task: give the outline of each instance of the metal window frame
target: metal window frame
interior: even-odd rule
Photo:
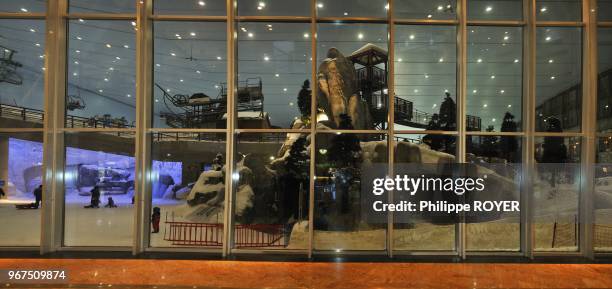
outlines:
[[[389,174],[393,174],[394,150],[394,136],[400,134],[432,134],[457,136],[457,160],[465,163],[466,139],[471,136],[503,135],[522,137],[522,170],[520,252],[488,251],[466,251],[465,222],[458,223],[455,230],[455,249],[450,251],[413,251],[395,250],[393,240],[394,232],[393,215],[389,213],[385,254],[389,257],[396,255],[458,256],[463,259],[473,255],[519,255],[529,258],[552,255],[569,256],[577,255],[591,259],[603,253],[594,252],[593,236],[594,232],[593,189],[597,137],[612,135],[596,133],[597,91],[597,28],[612,27],[612,21],[597,21],[596,12],[597,0],[582,0],[582,19],[578,21],[536,21],[536,0],[523,0],[523,20],[467,20],[467,0],[457,0],[457,18],[449,20],[399,19],[394,16],[395,0],[388,0],[387,17],[317,17],[316,0],[310,0],[310,16],[241,16],[236,13],[236,1],[226,0],[226,16],[177,15],[153,14],[153,0],[136,0],[136,13],[68,13],[68,0],[47,0],[47,11],[43,13],[0,13],[0,19],[37,19],[46,21],[44,105],[45,117],[43,128],[0,128],[3,133],[28,132],[43,132],[43,165],[44,201],[41,216],[41,253],[70,250],[91,250],[92,247],[67,247],[63,245],[64,215],[64,195],[63,174],[65,158],[64,133],[117,132],[135,133],[136,191],[132,253],[137,254],[148,251],[221,252],[222,256],[246,253],[268,253],[307,254],[309,258],[317,254],[327,255],[333,252],[314,250],[314,177],[310,177],[308,249],[302,250],[243,250],[233,248],[233,203],[236,187],[231,174],[226,175],[226,200],[224,216],[224,245],[222,250],[202,248],[154,248],[149,245],[148,216],[151,204],[150,186],[151,134],[156,132],[191,133],[226,133],[226,166],[229,172],[235,171],[236,135],[242,133],[297,133],[310,134],[312,147],[316,147],[316,135],[322,133],[353,133],[386,134],[389,141],[388,150]],[[312,119],[316,118],[317,84],[317,24],[322,23],[360,23],[387,24],[388,32],[389,69],[389,95],[394,95],[395,50],[394,46],[396,25],[444,25],[457,27],[457,131],[394,130],[394,113],[388,114],[389,124],[387,130],[342,130],[320,131],[313,125],[307,129],[238,129],[234,101],[237,77],[237,49],[236,26],[239,21],[253,22],[310,23],[311,38]],[[227,26],[227,61],[228,107],[233,108],[228,117],[226,129],[173,129],[152,127],[151,99],[153,79],[153,21],[225,22]],[[64,112],[66,85],[67,22],[72,19],[111,20],[131,20],[137,22],[136,43],[136,102],[136,128],[112,129],[66,128],[64,124]],[[523,27],[523,92],[522,101],[523,127],[521,132],[488,133],[467,131],[465,121],[467,89],[467,28],[472,25],[503,27]],[[534,252],[535,230],[533,222],[533,173],[535,169],[534,150],[535,138],[544,136],[581,137],[581,175],[579,205],[580,226],[578,252]],[[582,69],[583,90],[581,130],[577,132],[549,133],[535,131],[536,81],[536,31],[537,27],[582,27]],[[310,154],[310,176],[315,176],[315,156]],[[343,251],[343,254],[381,253],[383,251]],[[125,250],[120,247],[105,247],[96,249],[113,250]]]

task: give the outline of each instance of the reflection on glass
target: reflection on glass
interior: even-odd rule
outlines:
[[[597,16],[599,21],[612,21],[612,0],[599,0],[597,1],[598,9],[598,16]]]
[[[68,0],[69,4],[69,12],[74,13],[134,13],[136,9],[136,1],[128,0]]]
[[[395,17],[401,19],[426,19],[445,20],[456,19],[456,0],[448,0],[437,2],[433,2],[417,0],[401,0],[393,2],[395,6],[394,9]]]
[[[182,15],[187,15],[218,16],[222,16],[226,15],[226,1],[220,0],[154,0],[153,7],[155,14]]]
[[[536,33],[537,40],[536,51],[536,130],[549,132],[580,131],[581,123],[582,79],[582,43],[581,39],[582,35],[580,28],[546,27],[538,27]],[[549,122],[555,122],[555,125],[550,125]]]
[[[152,162],[151,166],[152,196],[150,232],[150,245],[154,247],[203,247],[220,248],[223,243],[223,220],[225,189],[225,133],[182,133],[161,132],[152,134]]]
[[[45,55],[45,28],[44,21],[36,20],[0,20],[0,54],[2,65],[0,76],[0,113],[1,117],[0,127],[42,127],[43,115]]]
[[[394,249],[399,250],[454,250],[455,246],[455,222],[451,220],[437,220],[417,219],[410,223],[400,222],[396,219],[394,226]],[[455,149],[456,137],[448,135],[439,135],[435,134],[421,135],[397,134],[394,141],[395,145],[395,165],[410,164],[447,164],[456,162]]]
[[[468,0],[468,4],[467,11],[469,20],[523,20],[523,15],[522,0],[508,0],[504,1],[486,0]]]
[[[67,56],[68,66],[68,80],[66,102],[66,127],[106,127],[121,128],[134,126],[135,119],[135,22],[125,21],[114,21],[84,20],[80,19],[69,21],[68,50]]]
[[[320,17],[387,17],[388,4],[386,0],[316,0],[317,10],[317,16]]]
[[[2,234],[0,241],[0,246],[38,246],[40,242],[41,220],[40,211],[43,204],[42,172],[43,150],[43,133],[2,133],[0,137],[0,219],[0,230]]]
[[[493,180],[497,181],[496,185],[487,187],[482,193],[476,193],[475,197],[481,197],[485,200],[510,201],[520,201],[521,165],[521,140],[519,136],[472,136],[467,138],[467,153],[466,158],[469,163],[475,164],[478,169],[489,170],[488,181]],[[505,251],[509,250],[516,251],[520,249],[520,212],[501,212],[495,218],[475,221],[467,223],[467,249],[475,251]],[[516,124],[506,123],[501,126],[515,126]]]
[[[154,127],[193,128],[226,128],[225,116],[227,111],[226,58],[226,33],[218,33],[226,29],[226,23],[174,22],[161,21],[155,22],[154,55]]]
[[[310,83],[311,73],[310,28],[308,24],[294,23],[239,23],[238,28],[238,70],[239,74],[236,105],[238,113],[238,128],[293,128],[298,129],[307,127],[309,123],[310,109]]]
[[[134,141],[134,133],[104,132],[65,134],[65,152],[64,183],[65,188],[64,221],[64,246],[131,246],[133,233],[134,181],[135,174]]]
[[[582,0],[536,0],[536,10],[537,21],[581,21],[582,4]]]
[[[249,16],[310,16],[310,1],[296,0],[238,0],[237,6],[237,11],[238,15]]]
[[[318,69],[317,76],[318,96],[318,114],[326,121],[320,121],[321,125],[331,128],[340,128],[342,115],[346,115],[350,120],[351,129],[367,130],[388,128],[387,119],[388,95],[387,82],[388,76],[387,29],[386,25],[354,24],[341,25],[335,24],[319,24],[318,37]]]
[[[308,249],[309,236],[308,225],[308,204],[310,155],[309,151],[310,137],[306,134],[275,134],[265,133],[263,134],[238,134],[237,139],[237,147],[236,172],[238,179],[235,200],[235,209],[234,214],[236,222],[234,229],[234,247],[239,248],[292,249]]]
[[[580,161],[581,141],[579,137],[551,137],[536,137],[535,144],[536,174],[533,180],[535,237],[535,249],[539,251],[575,251],[578,247],[578,202],[580,191],[580,180],[581,176]]]
[[[512,131],[520,130],[522,102],[522,29],[513,27],[496,27],[470,26],[468,30],[468,91],[467,98],[468,130],[507,131],[503,124],[507,121],[513,121],[515,125]]]
[[[387,160],[387,141],[385,135],[365,135],[345,133],[323,133],[316,136],[316,167],[314,222],[314,248],[320,250],[384,250],[386,237],[386,223],[368,223],[366,216],[362,216],[362,204],[367,202],[368,195],[362,195],[361,186],[369,185],[370,181],[362,178],[362,171],[371,170],[373,165],[386,166]],[[341,124],[348,126],[351,119],[343,115]]]
[[[597,103],[598,107],[597,112],[597,123],[598,131],[603,132],[609,132],[612,128],[612,55],[608,52],[612,50],[612,28],[599,28],[597,36],[598,36],[599,51],[598,56],[598,96]]]
[[[452,26],[409,26],[397,25],[396,30],[395,55],[395,101],[395,130],[410,130],[419,129],[456,131],[456,28]]]
[[[595,233],[594,242],[595,251],[612,251],[612,238],[610,238],[612,231],[612,204],[610,196],[612,192],[612,137],[602,137],[597,140],[597,162],[594,166],[595,170],[594,199],[595,211],[595,222],[594,229]]]
[[[0,6],[0,12],[15,13],[42,13],[46,12],[46,6],[45,1],[35,0],[4,0]]]

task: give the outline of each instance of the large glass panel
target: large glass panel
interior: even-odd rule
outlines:
[[[0,5],[0,12],[17,13],[37,13],[46,12],[46,1],[38,0],[4,0]]]
[[[238,113],[238,128],[293,128],[298,129],[308,127],[310,112],[310,101],[311,55],[310,28],[309,24],[295,23],[267,23],[238,23],[238,81],[236,105]]]
[[[0,78],[0,127],[11,127],[15,128],[26,127],[42,127],[44,98],[45,42],[45,25],[43,20],[30,20],[12,19],[10,20],[0,20],[0,55],[1,59]]]
[[[195,128],[226,128],[225,115],[227,111],[227,98],[226,73],[227,69],[226,56],[226,24],[222,22],[171,22],[162,21],[155,22],[154,55],[154,114],[153,121],[154,127]]]
[[[394,130],[416,130],[420,129],[456,131],[456,70],[456,28],[452,26],[411,26],[397,25],[396,30],[395,55],[395,119]]]
[[[456,0],[450,0],[433,2],[418,0],[399,0],[394,2],[395,7],[394,8],[395,17],[401,19],[424,19],[447,20],[456,18]]]
[[[580,21],[582,16],[582,0],[536,0],[537,18],[538,21]]]
[[[580,161],[581,141],[579,137],[538,137],[535,141],[535,150],[536,170],[533,182],[534,217],[535,229],[535,251],[576,251],[578,247],[578,234],[579,230],[578,215],[578,208],[581,178]]]
[[[580,28],[566,27],[538,27],[536,33],[537,40],[536,51],[536,130],[548,132],[580,131],[581,125],[582,79],[582,34]],[[554,122],[555,126],[548,123]]]
[[[3,234],[0,238],[0,246],[38,246],[40,243],[41,221],[40,209],[43,204],[42,172],[43,150],[43,133],[1,133],[0,138],[0,219],[0,230]]]
[[[64,246],[132,246],[134,211],[134,180],[135,176],[134,139],[134,134],[126,132],[89,132],[87,133],[65,133],[65,152],[64,183],[65,189],[64,222]]]
[[[612,129],[612,54],[609,52],[612,51],[612,28],[599,28],[598,33],[598,45],[599,49],[598,58],[598,78],[597,121],[597,131],[609,133]]]
[[[134,13],[136,9],[136,4],[137,0],[69,0],[69,12],[74,13]]]
[[[467,11],[469,20],[523,20],[523,15],[522,0],[507,0],[503,1],[489,0],[468,0],[468,4]]]
[[[235,219],[234,234],[234,248],[291,249],[307,249],[309,245],[308,210],[309,197],[310,138],[308,134],[291,133],[287,134],[268,133],[258,134],[238,134],[236,150],[238,154],[235,176],[237,183],[234,212]]]
[[[517,136],[472,136],[467,138],[467,153],[466,158],[468,162],[475,165],[480,170],[489,170],[487,177],[488,182],[494,181],[495,185],[485,186],[485,191],[474,193],[472,196],[485,201],[520,201],[520,189],[522,168],[521,163],[521,138]],[[516,251],[520,249],[520,212],[500,212],[496,215],[480,214],[469,220],[466,226],[467,244],[467,250],[480,251]],[[502,126],[516,127],[514,120],[505,120]]]
[[[314,248],[318,250],[384,250],[386,246],[386,222],[371,222],[364,213],[361,206],[368,202],[370,194],[362,194],[362,185],[369,189],[371,181],[363,175],[367,171],[378,170],[379,173],[385,174],[388,160],[386,135],[379,134],[319,133],[316,138],[316,166],[314,222]],[[344,115],[342,122],[348,124],[351,120]]]
[[[471,26],[468,30],[468,72],[467,117],[468,131],[501,131],[505,132],[520,131],[522,120],[521,113],[522,105],[522,29],[518,27],[505,27]],[[511,127],[503,126],[506,120],[510,120],[515,124]]]
[[[409,222],[401,221],[396,214],[393,234],[394,250],[432,251],[444,250],[449,251],[455,249],[455,229],[456,221],[449,218],[430,218],[423,216],[417,216]],[[442,169],[445,164],[451,164],[456,162],[456,156],[455,152],[457,136],[433,134],[420,135],[399,134],[395,136],[395,161],[394,165],[398,166],[418,164],[425,167],[432,166],[436,166]]]
[[[597,139],[597,162],[594,166],[595,170],[594,201],[593,201],[595,212],[595,222],[594,229],[595,233],[594,242],[595,251],[612,251],[612,165],[612,137],[602,137]]]
[[[388,6],[386,0],[317,0],[317,17],[386,17],[387,15]]]
[[[152,134],[151,159],[152,203],[151,222],[148,226],[150,234],[150,245],[154,247],[198,247],[221,248],[223,241],[223,218],[225,194],[225,152],[226,148],[225,133],[182,133],[160,132]]]
[[[133,126],[135,121],[135,27],[135,22],[123,21],[81,20],[69,21],[68,50],[67,56],[68,66],[68,83],[66,101],[66,127],[111,127],[120,128]]]
[[[612,0],[599,0],[597,1],[598,9],[598,20],[601,21],[612,21]]]
[[[318,87],[318,108],[321,116],[327,120],[319,124],[331,128],[339,128],[341,123],[341,116],[346,115],[350,118],[351,129],[369,130],[378,129],[384,129],[388,127],[387,120],[388,94],[387,83],[388,75],[387,26],[375,24],[319,24],[317,53],[318,75],[317,83]]]
[[[249,16],[310,16],[310,1],[298,0],[239,0],[237,10],[238,15]]]
[[[154,0],[154,13],[157,14],[184,15],[190,14],[191,15],[216,16],[222,16],[226,15],[226,1],[220,0]]]

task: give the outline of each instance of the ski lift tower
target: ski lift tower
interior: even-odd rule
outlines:
[[[385,129],[387,120],[388,102],[388,85],[387,81],[388,73],[388,54],[386,50],[372,43],[368,43],[353,53],[348,57],[355,65],[358,90],[361,98],[367,102],[371,113],[374,126],[381,129]]]

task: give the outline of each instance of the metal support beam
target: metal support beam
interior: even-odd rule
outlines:
[[[135,152],[136,164],[135,173],[136,177],[135,184],[135,201],[133,229],[134,234],[133,241],[133,253],[134,255],[144,252],[149,245],[150,227],[149,216],[151,209],[151,181],[150,174],[151,162],[150,157],[151,139],[151,135],[148,131],[151,125],[153,75],[153,25],[150,15],[152,15],[152,0],[146,0],[142,1],[137,1],[137,15],[136,64],[136,129]]]
[[[317,115],[317,64],[317,48],[316,44],[317,39],[317,35],[316,12],[317,14],[316,0],[310,0],[311,18],[310,26],[311,42],[311,55],[312,59],[311,64],[311,87],[312,95],[311,100],[310,145],[309,184],[309,190],[308,231],[308,258],[312,258],[314,249],[314,218],[315,194],[316,172],[315,168],[316,154],[316,137]]]
[[[65,155],[63,134],[59,131],[64,125],[64,115],[66,88],[66,21],[64,17],[67,10],[67,0],[59,0],[55,1],[47,1],[48,13],[46,24],[45,64],[44,101],[45,119],[44,117],[43,156],[43,201],[41,215],[41,222],[42,226],[40,254],[54,252],[62,246],[64,221],[63,213],[64,209],[64,155]]]
[[[457,127],[458,137],[456,140],[456,159],[458,163],[465,163],[467,150],[466,146],[467,142],[466,137],[466,117],[467,83],[467,0],[458,0],[457,15],[459,22],[457,33],[457,92],[456,96],[457,102]],[[459,255],[463,260],[466,256],[466,225],[463,218],[456,224],[455,237],[455,246]]]

